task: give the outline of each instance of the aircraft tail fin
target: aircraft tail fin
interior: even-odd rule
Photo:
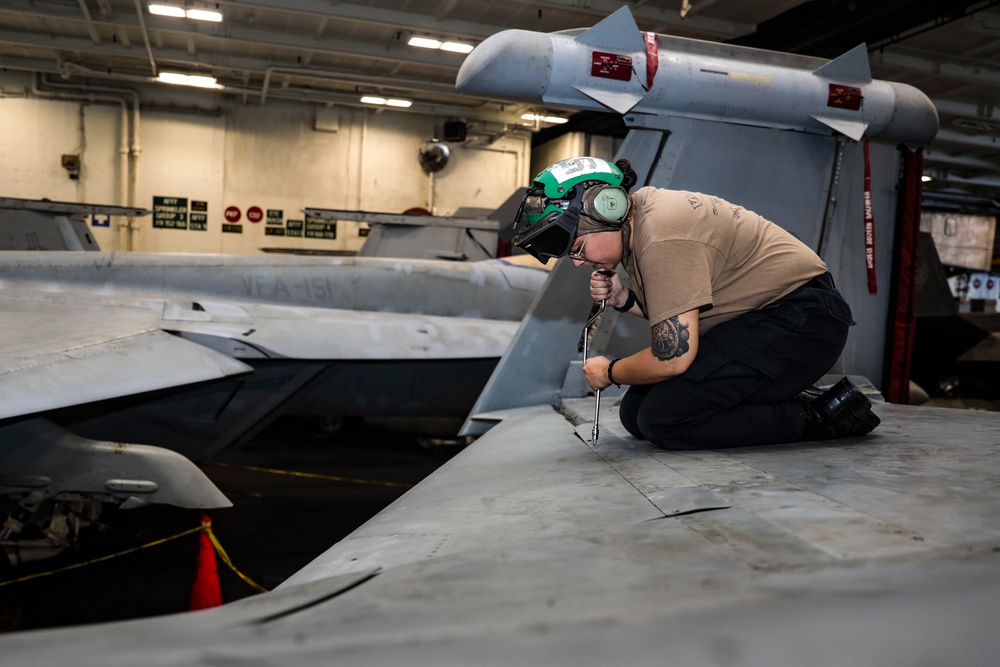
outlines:
[[[575,41],[591,46],[629,53],[646,51],[646,43],[628,7],[624,6],[591,28],[577,36]],[[645,90],[632,79],[629,87],[623,88],[619,86],[609,88],[604,85],[575,85],[574,88],[619,114],[627,113],[644,98]],[[628,56],[618,56],[624,58]]]
[[[863,137],[864,133],[868,126],[868,123],[862,121],[813,115],[812,118],[855,141],[859,141]]]
[[[92,216],[95,221],[100,219],[110,226],[110,216],[121,216],[136,217],[149,215],[152,211],[134,207],[83,204],[67,202],[0,197],[0,250],[79,250],[100,251],[100,246],[88,228],[87,219]]]
[[[614,48],[632,52],[645,50],[645,43],[642,35],[630,11],[627,6],[623,6],[609,16],[576,37],[576,41],[583,44],[608,48]]]
[[[863,84],[870,83],[872,78],[866,43],[862,43],[833,60],[813,71],[814,75],[824,78]]]

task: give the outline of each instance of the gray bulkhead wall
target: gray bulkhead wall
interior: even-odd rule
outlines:
[[[427,174],[419,164],[418,148],[439,133],[446,117],[345,105],[326,107],[270,98],[263,104],[218,92],[193,91],[182,86],[139,84],[95,99],[87,86],[59,80],[38,81],[23,73],[0,70],[0,114],[5,128],[0,134],[0,153],[11,158],[0,163],[0,196],[6,197],[154,208],[155,199],[172,211],[129,221],[120,216],[91,229],[102,249],[158,252],[257,253],[262,249],[352,252],[364,243],[359,222],[334,220],[336,239],[325,233],[331,224],[314,222],[324,233],[310,235],[302,210],[307,207],[400,213],[411,208],[425,209],[436,215],[451,215],[460,207],[492,210],[529,179],[530,131],[515,126],[502,133],[497,123],[471,123],[466,142],[449,142],[450,158],[443,170]],[[60,164],[63,155],[78,157],[81,169],[71,176]],[[239,210],[236,221],[226,217],[227,209]],[[250,209],[265,214],[267,218],[251,219]],[[136,112],[133,93],[141,102]],[[188,215],[186,220],[163,219]]]

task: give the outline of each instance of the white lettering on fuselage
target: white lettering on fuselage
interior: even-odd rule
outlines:
[[[335,296],[331,280],[327,277],[313,277],[298,281],[286,281],[280,277],[260,275],[241,276],[243,291],[245,296],[256,299],[285,300],[297,299],[330,301]]]

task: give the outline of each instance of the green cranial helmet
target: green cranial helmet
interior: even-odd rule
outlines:
[[[560,161],[550,166],[538,174],[523,200],[515,220],[515,244],[544,262],[550,257],[560,257],[567,254],[575,238],[580,234],[622,228],[630,207],[630,199],[622,183],[625,177],[620,167],[600,158],[579,157]]]
[[[539,197],[529,211],[527,205],[524,212],[524,219],[529,225],[533,225],[550,213],[558,213],[565,209],[568,199],[574,196],[573,188],[581,183],[587,186],[602,183],[613,186],[620,186],[623,179],[623,173],[617,166],[603,159],[590,157],[579,157],[562,160],[551,165],[538,174],[533,181],[533,186],[529,194]]]

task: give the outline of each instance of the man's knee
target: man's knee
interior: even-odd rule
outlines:
[[[638,412],[635,408],[631,409],[624,403],[619,407],[619,417],[621,423],[628,433],[639,439],[646,439],[638,425]]]
[[[649,420],[640,418],[639,412],[635,411],[620,410],[620,421],[627,432],[637,439],[648,441],[658,447],[665,449],[679,449],[691,447],[672,447],[674,441],[669,428],[664,428],[660,425]]]
[[[619,411],[620,420],[624,428],[635,437],[657,443],[683,438],[685,433],[710,418],[713,413],[712,404],[694,400],[690,388],[681,386],[678,382],[668,380],[656,386],[652,391],[634,394],[630,391],[622,400]]]
[[[690,432],[712,417],[711,411],[693,409],[690,405],[685,409],[647,403],[639,410],[635,420],[635,428],[650,442],[658,447],[666,449],[692,449],[700,446],[690,438]]]

